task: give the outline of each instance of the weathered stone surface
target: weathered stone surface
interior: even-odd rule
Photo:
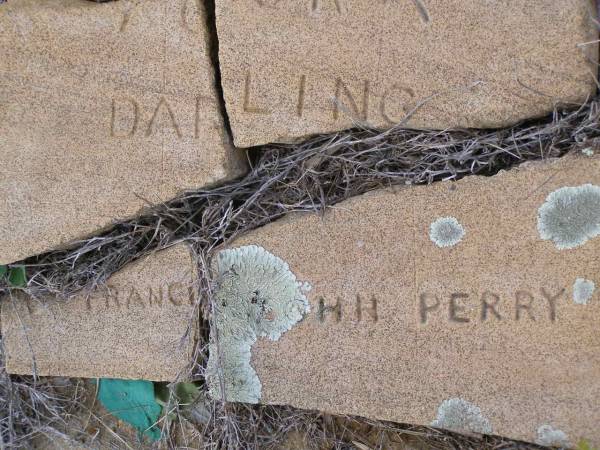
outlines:
[[[83,295],[67,300],[45,299],[37,300],[23,297],[3,298],[1,302],[2,335],[6,353],[6,366],[9,373],[32,374],[34,367],[38,375],[53,375],[83,377],[106,377],[173,381],[189,362],[197,335],[197,322],[193,321],[196,273],[189,249],[183,244],[147,256],[127,266],[109,279],[106,287],[87,295]]]
[[[149,203],[159,203],[175,196],[178,192],[234,177],[243,172],[242,155],[233,149],[227,141],[219,108],[207,43],[208,38],[203,3],[190,0],[167,1],[155,0],[98,3],[79,0],[20,0],[0,5],[0,143],[1,162],[0,167],[0,264],[12,262],[66,243],[94,232],[115,220],[132,216]]]
[[[600,185],[600,157],[588,158],[580,155],[549,162],[526,165],[491,177],[469,177],[458,182],[441,182],[430,186],[378,191],[340,203],[323,215],[301,214],[280,220],[237,239],[230,248],[257,245],[286,262],[297,279],[313,286],[307,295],[311,311],[276,341],[260,337],[251,349],[251,363],[262,385],[261,402],[278,404],[413,423],[428,424],[468,431],[483,431],[531,441],[544,439],[549,429],[560,430],[575,444],[581,437],[600,444],[600,332],[600,292],[598,288],[584,305],[573,299],[573,286],[580,277],[599,284],[600,235],[572,249],[559,250],[553,239],[543,240],[538,229],[552,230],[555,224],[546,217],[550,207],[546,207],[539,227],[538,212],[550,193],[566,186]],[[600,195],[593,195],[557,204],[560,208],[577,208],[576,215],[563,210],[560,234],[573,219],[593,221],[572,231],[600,229],[600,217],[589,216],[585,208],[600,208]],[[444,230],[432,232],[431,224],[444,217],[454,217],[465,232],[459,240],[452,235],[454,221],[449,221],[451,242],[444,247]],[[263,298],[268,290],[258,287],[252,294],[267,312],[272,299]],[[229,284],[226,292],[236,291]]]
[[[557,2],[542,0],[512,0],[501,5],[493,1],[467,0],[380,0],[375,2],[360,0],[222,0],[216,2],[220,63],[226,103],[236,145],[244,147],[273,141],[286,142],[314,133],[336,131],[360,122],[377,127],[386,127],[403,121],[416,107],[417,110],[404,125],[417,128],[478,127],[497,127],[549,112],[556,101],[580,102],[595,91],[594,77],[597,44],[577,45],[598,39],[592,19],[596,14],[591,0],[569,0]]]

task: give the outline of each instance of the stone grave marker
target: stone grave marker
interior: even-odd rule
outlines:
[[[79,0],[19,0],[0,4],[0,152],[2,156],[0,167],[0,264],[10,263],[89,235],[119,219],[135,216],[145,206],[168,200],[184,190],[208,185],[241,175],[245,167],[243,155],[228,143],[220,113],[209,49],[209,37],[203,3],[191,0],[163,1],[159,0],[123,1],[101,3]]]
[[[499,127],[551,112],[556,102],[582,102],[596,91],[597,30],[593,20],[596,16],[595,6],[588,0],[568,0],[557,2],[541,0],[512,0],[503,3],[474,0],[223,0],[216,2],[220,65],[226,105],[236,145],[244,147],[271,142],[290,142],[311,134],[336,131],[356,125],[387,127],[400,123],[408,127],[442,129],[449,127]]]
[[[185,244],[178,245],[149,255],[127,266],[109,278],[106,286],[88,294],[83,294],[67,300],[25,298],[21,295],[1,298],[1,319],[3,343],[5,347],[7,372],[32,375],[33,371],[42,376],[99,377],[141,379],[172,382],[190,361],[198,333],[194,310],[197,274],[189,250]]]
[[[228,400],[292,405],[296,407],[453,429],[463,432],[492,433],[539,443],[574,444],[583,438],[600,445],[600,258],[600,157],[570,156],[561,159],[527,164],[491,177],[471,176],[460,181],[376,191],[343,202],[329,209],[324,216],[309,213],[289,216],[242,236],[218,254],[215,265],[217,282],[208,381],[212,397],[222,398],[222,385]],[[225,383],[220,385],[216,363],[222,366]]]

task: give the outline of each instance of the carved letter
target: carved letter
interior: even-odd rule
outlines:
[[[528,315],[531,320],[536,320],[531,310],[534,299],[530,293],[526,291],[517,291],[515,295],[516,300],[515,307],[515,319],[518,320],[520,319],[520,314],[521,310],[526,310]],[[522,303],[525,299],[528,303]]]
[[[300,76],[299,89],[298,95],[297,110],[297,115],[298,117],[302,117],[304,105],[305,87],[306,78],[305,74]]]
[[[498,320],[502,319],[500,315],[495,308],[498,304],[500,300],[500,296],[489,291],[485,291],[482,296],[481,301],[481,321],[486,321],[488,316],[488,311],[490,311]],[[488,301],[489,298],[493,301]]]
[[[158,288],[158,293],[156,296],[151,286],[149,289],[149,305],[152,306],[155,304],[157,306],[162,307],[163,301],[163,291],[162,286]]]
[[[139,118],[139,107],[136,101],[130,98],[120,100],[123,104],[127,103],[130,105],[132,117],[129,121],[129,131],[125,128],[119,133],[117,129],[117,117],[118,109],[117,104],[118,100],[114,99],[112,100],[111,111],[111,122],[110,127],[111,137],[121,138],[132,137],[137,130]],[[124,114],[118,122],[121,123],[125,121]]]
[[[557,294],[553,296],[550,294],[542,287],[541,290],[543,297],[548,301],[549,307],[549,316],[550,320],[554,322],[556,318],[556,300],[560,297],[565,293],[565,288],[562,288]]]
[[[177,123],[173,112],[170,106],[165,98],[162,96],[157,106],[149,123],[148,127],[146,131],[146,135],[147,137],[151,136],[154,130],[155,123],[158,116],[161,105],[165,105],[167,111],[173,127],[178,137],[181,138],[182,136],[180,129]]]
[[[466,323],[470,321],[470,319],[466,317],[458,317],[457,313],[464,311],[465,307],[458,304],[457,301],[460,299],[467,299],[469,296],[465,293],[452,293],[450,297],[449,310],[449,317],[451,321],[456,322],[462,323]]]
[[[119,28],[119,32],[124,32],[128,24],[132,14],[134,8],[137,4],[138,3],[128,2],[121,2],[124,6],[124,8],[122,20]]]
[[[176,300],[176,298],[177,294],[182,292],[183,288],[182,284],[180,283],[174,282],[176,283],[169,284],[168,287],[168,298],[171,303],[176,306],[181,306],[181,303]],[[172,290],[175,289],[175,291]]]
[[[107,291],[105,297],[106,309],[110,309],[110,302],[111,298],[113,299],[115,304],[117,308],[120,308],[120,300],[119,302],[120,290],[115,287],[108,285],[107,287]]]
[[[440,305],[439,299],[434,294],[420,293],[420,317],[423,324],[427,323],[427,313],[430,311],[434,311],[438,309]],[[436,302],[432,304],[428,304],[427,299],[432,297]]]
[[[252,113],[257,114],[268,114],[270,111],[263,109],[253,106],[251,106],[250,93],[251,80],[251,76],[250,72],[247,72],[245,80],[245,86],[244,95],[243,108],[244,112]]]
[[[360,113],[356,103],[352,95],[347,87],[339,77],[336,81],[336,90],[334,102],[333,117],[334,120],[338,120],[342,93],[344,93],[348,100],[349,100],[352,111],[351,113],[353,118],[358,118],[364,121],[366,121],[368,117],[369,99],[369,81],[365,80],[364,84],[363,95],[362,110]]]
[[[320,5],[321,1],[322,0],[312,0],[312,11],[314,12],[321,9]],[[342,0],[333,0],[336,10],[340,15],[342,12],[342,6],[340,2]]]
[[[132,301],[139,304],[140,306],[144,307],[145,305],[141,296],[134,286],[133,288],[132,286],[130,293],[130,294],[127,299],[127,308],[129,308],[132,302]]]
[[[336,322],[340,322],[342,317],[342,307],[340,298],[336,298],[336,303],[333,307],[325,304],[325,300],[322,296],[319,299],[317,314],[317,318],[322,324],[325,320],[325,314],[329,312],[333,312],[336,318]]]
[[[377,305],[377,301],[374,295],[373,297],[372,295],[370,303],[371,303],[370,307],[364,309],[365,313],[366,311],[374,322],[378,322]],[[356,297],[356,317],[358,322],[362,321],[362,311],[363,313],[362,300],[359,294]]]
[[[396,125],[406,117],[394,118],[390,117],[386,107],[387,105],[387,100],[389,96],[392,92],[397,92],[399,97],[402,94],[406,94],[410,99],[414,99],[414,92],[411,88],[403,87],[397,84],[393,84],[392,86],[383,93],[380,104],[380,112],[382,117],[391,125]],[[402,99],[398,98],[394,104],[402,104],[402,110],[405,116],[409,111],[405,103]]]
[[[200,0],[183,0],[183,3],[181,13],[181,19],[183,28],[189,32],[193,34],[198,34],[201,24],[199,20],[201,16],[202,6],[200,3]],[[192,8],[189,8],[188,3],[193,2],[193,9],[196,11],[193,14],[194,18],[196,19],[194,24],[190,26],[189,12]]]

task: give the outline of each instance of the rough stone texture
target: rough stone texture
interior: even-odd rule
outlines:
[[[6,353],[6,365],[8,373],[32,374],[34,365],[38,375],[53,375],[83,377],[105,377],[173,381],[190,360],[197,334],[193,320],[196,273],[189,250],[183,243],[173,247],[150,255],[127,266],[109,279],[106,287],[87,295],[83,294],[68,300],[44,299],[37,300],[21,297],[5,298],[1,300],[2,335]],[[192,328],[185,340],[189,324]]]
[[[13,262],[90,234],[115,220],[132,216],[149,203],[159,203],[175,196],[178,192],[235,177],[243,172],[242,155],[227,142],[214,84],[214,75],[208,53],[204,3],[191,0],[164,1],[160,0],[124,1],[101,3],[79,0],[17,0],[0,5],[0,152],[0,264]]]
[[[552,242],[541,240],[537,228],[538,210],[550,192],[562,187],[591,183],[600,186],[600,157],[571,156],[551,162],[528,164],[490,178],[472,176],[456,182],[378,191],[340,203],[323,215],[298,214],[273,223],[232,242],[231,248],[254,243],[285,261],[296,278],[313,286],[307,295],[311,308],[308,316],[275,342],[260,338],[252,347],[252,364],[262,384],[262,402],[420,424],[432,424],[443,401],[456,398],[472,405],[491,425],[494,434],[533,441],[540,426],[547,424],[564,431],[573,443],[584,437],[597,446],[600,442],[600,334],[598,330],[600,300],[597,291],[585,306],[572,302],[572,286],[578,277],[599,282],[600,238],[595,238],[573,250],[558,250]],[[439,248],[429,238],[429,225],[439,217],[455,217],[468,232],[454,247]],[[431,307],[421,319],[421,300]],[[494,309],[482,306],[482,299],[488,304],[498,302]],[[470,422],[453,416],[452,423]],[[554,310],[547,299],[556,297]]]
[[[594,76],[598,49],[595,43],[578,48],[576,44],[597,40],[597,30],[591,18],[597,16],[591,0],[512,0],[504,2],[473,0],[380,0],[376,2],[361,0],[217,0],[216,5],[220,63],[227,110],[233,130],[235,144],[243,147],[275,141],[286,142],[314,133],[341,130],[359,122],[382,128],[401,122],[417,105],[423,105],[405,124],[412,127],[435,128],[458,127],[498,127],[550,111],[557,100],[580,102],[595,91]]]

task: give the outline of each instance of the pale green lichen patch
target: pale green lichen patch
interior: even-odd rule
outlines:
[[[547,425],[541,425],[537,430],[537,437],[535,442],[539,445],[547,446],[564,447],[571,447],[570,441],[566,433],[558,429],[554,429],[552,426],[545,424]]]
[[[538,222],[537,226],[540,237],[545,240],[552,240],[559,250],[576,248],[600,234],[600,187],[590,184],[586,184],[576,187],[564,187],[556,190],[549,194],[544,203],[538,210]]]
[[[492,433],[492,426],[488,419],[484,417],[479,407],[467,401],[460,398],[452,398],[443,401],[438,408],[437,417],[431,424],[431,426],[447,429],[460,432],[473,432],[485,434]]]
[[[430,226],[430,240],[439,247],[450,247],[455,245],[462,240],[465,234],[465,228],[459,223],[457,219],[453,217],[443,217],[434,221]]]
[[[591,157],[594,155],[594,151],[592,148],[588,147],[581,150],[582,154],[583,154],[586,156]]]
[[[595,289],[595,282],[581,278],[577,278],[573,286],[573,299],[574,303],[579,304],[587,304],[592,297]]]
[[[216,269],[217,273],[213,317],[209,347],[209,358],[206,374],[209,393],[213,398],[239,402],[256,403],[261,399],[261,384],[255,371],[250,365],[252,344],[260,337],[276,340],[304,317],[309,310],[309,304],[305,295],[310,287],[307,283],[300,283],[284,261],[258,246],[252,245],[220,251],[218,255]]]

